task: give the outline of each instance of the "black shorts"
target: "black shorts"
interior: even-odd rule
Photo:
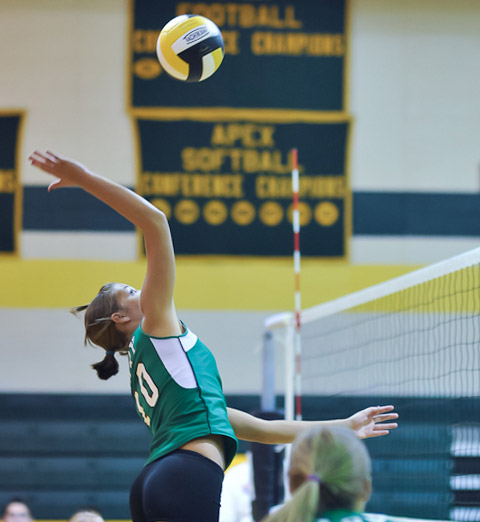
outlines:
[[[221,491],[224,473],[221,467],[211,460],[196,452],[185,450],[176,450],[156,460],[146,466],[132,485],[130,495],[130,508],[133,522],[218,522]]]

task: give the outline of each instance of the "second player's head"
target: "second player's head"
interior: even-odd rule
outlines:
[[[290,487],[293,497],[283,508],[269,518],[268,522],[284,522],[288,521],[309,522],[325,512],[336,509],[342,509],[352,511],[362,511],[371,494],[371,464],[368,452],[363,442],[350,429],[335,426],[314,428],[303,433],[298,437],[292,451],[289,475]]]

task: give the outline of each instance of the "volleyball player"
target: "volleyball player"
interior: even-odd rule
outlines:
[[[364,444],[351,429],[340,426],[315,427],[300,434],[292,450],[290,468],[288,474],[292,498],[280,509],[264,519],[264,522],[369,522],[363,512],[371,493],[371,464],[368,452]]]
[[[297,434],[313,423],[305,422],[264,421],[237,410],[227,409],[215,360],[208,348],[178,319],[173,300],[175,273],[175,260],[168,222],[164,214],[139,195],[95,173],[78,163],[49,152],[43,153],[36,151],[29,158],[32,165],[57,178],[49,186],[49,191],[59,188],[75,186],[81,188],[109,206],[143,231],[147,263],[146,274],[141,291],[122,283],[110,283],[103,286],[92,302],[75,310],[85,310],[85,340],[106,350],[104,360],[93,365],[100,379],[107,379],[118,372],[117,352],[129,356],[132,393],[139,413],[151,431],[152,441],[149,460],[131,488],[130,503],[133,522],[214,522],[218,520],[219,502],[224,469],[230,464],[236,452],[237,438],[266,443],[292,442]],[[349,418],[329,422],[350,426],[361,437],[385,435],[397,424],[388,422],[397,417],[391,406],[364,409]]]

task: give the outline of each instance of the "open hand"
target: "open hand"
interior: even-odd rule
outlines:
[[[89,170],[79,163],[57,155],[49,151],[43,153],[36,151],[30,155],[29,159],[32,165],[58,178],[49,184],[48,191],[63,187],[79,186],[84,178],[90,174]]]
[[[359,438],[368,438],[388,435],[391,429],[397,428],[398,424],[395,422],[387,422],[398,418],[398,413],[388,413],[395,409],[393,405],[385,406],[370,407],[356,413],[347,419],[347,422],[350,428],[356,433]]]

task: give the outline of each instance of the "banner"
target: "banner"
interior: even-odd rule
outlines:
[[[136,125],[139,163],[137,190],[169,216],[177,254],[210,254],[288,256],[292,254],[292,199],[290,150],[297,147],[300,161],[300,205],[302,256],[344,257],[351,221],[351,199],[346,161],[348,150],[350,123],[346,107],[349,18],[349,0],[299,0],[190,2],[155,0],[130,0],[130,33],[128,81],[128,108]],[[163,71],[156,55],[156,42],[162,26],[181,13],[203,15],[216,23],[221,29],[225,44],[225,58],[213,77],[199,83],[188,83],[174,80]]]
[[[345,255],[346,230],[351,218],[349,185],[346,173],[346,153],[348,146],[350,124],[348,119],[339,117],[337,121],[280,123],[221,120],[215,121],[170,121],[144,117],[135,119],[138,133],[140,168],[137,191],[166,213],[169,218],[176,254],[213,254],[283,256],[292,255],[292,195],[290,150],[296,146],[298,150],[300,181],[300,210],[302,255],[311,256],[341,257]]]
[[[18,234],[21,224],[21,187],[19,173],[19,145],[20,141],[19,136],[23,113],[10,111],[0,111],[0,225],[0,254],[16,254],[18,251]]]
[[[286,0],[234,2],[227,0],[211,2],[188,2],[160,0],[131,0],[131,23],[128,78],[129,102],[130,109],[168,107],[225,107],[287,109],[317,111],[346,111],[346,69],[348,46],[348,0]],[[225,55],[222,65],[212,78],[200,83],[193,84],[172,80],[162,69],[156,57],[156,41],[161,28],[170,20],[179,14],[196,14],[206,16],[218,25],[224,37]]]

